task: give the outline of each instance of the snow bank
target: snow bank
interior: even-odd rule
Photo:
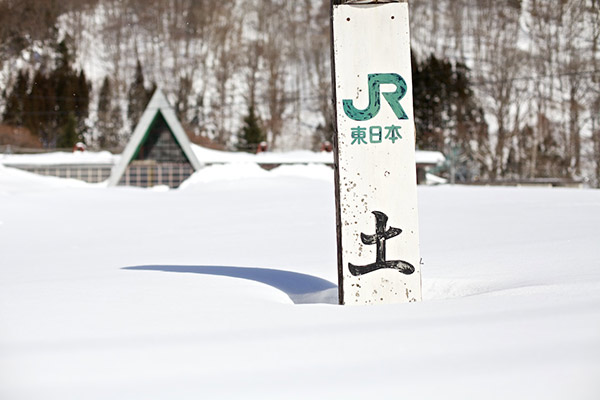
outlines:
[[[329,182],[333,182],[333,169],[323,164],[315,165],[311,164],[307,165],[283,165],[269,171],[262,168],[257,164],[253,163],[228,163],[230,164],[214,165],[202,168],[181,184],[180,189],[185,190],[197,185],[214,182],[218,182],[253,179],[263,179],[281,177],[291,177],[324,180]]]
[[[219,165],[215,165],[203,168],[197,171],[180,185],[180,190],[185,190],[195,185],[212,182],[237,180],[253,178],[265,178],[269,177],[269,173],[256,164],[248,162],[249,163],[235,163]]]
[[[308,165],[282,165],[272,170],[271,175],[279,177],[296,177],[313,179],[324,180],[333,183],[334,177],[334,172],[333,168],[323,164],[310,164]]]
[[[79,187],[88,187],[99,186],[88,184],[79,180],[43,176],[4,166],[0,163],[0,194],[20,193],[51,189],[55,189]]]
[[[114,155],[108,151],[94,152],[85,151],[83,152],[56,152],[37,154],[0,154],[0,164],[8,165],[55,165],[78,164],[114,164],[119,161],[120,155]]]
[[[600,397],[600,191],[560,189],[439,186],[418,188],[424,302],[370,307],[341,307],[334,304],[337,274],[334,192],[330,181],[313,177],[330,175],[330,170],[310,166],[263,170],[251,163],[208,167],[191,178],[188,190],[91,189],[80,181],[74,190],[68,180],[39,177],[0,166],[0,190],[10,189],[10,195],[0,197],[0,398],[14,400],[37,399],[245,399],[396,398],[425,399],[561,399],[594,400]]]
[[[192,144],[192,148],[200,162],[209,164],[214,163],[238,163],[247,162],[273,164],[308,163],[333,163],[333,157],[332,153],[322,152],[302,151],[278,152],[265,152],[257,154],[253,154],[245,152],[230,152],[214,150]]]

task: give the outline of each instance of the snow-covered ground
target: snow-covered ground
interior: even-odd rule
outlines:
[[[123,188],[109,188],[64,179],[39,177],[0,165],[0,400],[37,399],[366,399],[600,399],[600,191],[561,189],[460,187],[419,187],[424,302],[410,304],[355,307],[336,306],[336,254],[332,170],[324,166],[284,166],[267,173],[251,163],[209,167],[195,174],[180,190]]]
[[[281,164],[304,164],[309,163],[332,164],[334,160],[332,152],[317,152],[305,150],[301,150],[282,152],[267,152],[256,154],[241,152],[233,152],[214,150],[193,144],[190,146],[200,162],[205,164],[238,163]],[[0,154],[0,163],[8,166],[17,165],[98,164],[117,164],[121,155],[114,155],[107,151],[95,152],[84,151],[86,152],[55,152],[39,154]],[[416,159],[417,163],[432,164],[440,164],[446,160],[441,152],[416,150]]]

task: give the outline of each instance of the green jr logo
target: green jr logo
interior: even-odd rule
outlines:
[[[398,119],[408,119],[407,115],[400,104],[400,100],[404,97],[407,91],[407,86],[405,81],[400,75],[393,73],[377,73],[375,74],[368,74],[369,103],[366,109],[360,110],[354,107],[353,100],[345,99],[342,101],[345,114],[350,118],[356,121],[365,121],[374,118],[380,110],[381,106],[380,93],[384,97]],[[395,84],[396,90],[392,92],[387,92],[381,93],[380,88],[380,84]]]

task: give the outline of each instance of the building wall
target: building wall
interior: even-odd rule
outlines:
[[[188,163],[169,163],[165,162],[159,163],[154,162],[134,161],[128,166],[119,182],[120,185],[143,187],[151,187],[159,185],[165,185],[171,188],[177,188],[186,179],[194,173],[193,167]]]

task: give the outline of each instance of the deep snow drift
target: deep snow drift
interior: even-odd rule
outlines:
[[[600,391],[600,191],[538,188],[424,187],[419,189],[424,301],[413,304],[360,307],[336,306],[335,226],[332,170],[324,166],[284,166],[267,173],[251,163],[210,167],[196,173],[180,190],[119,188],[37,176],[0,166],[0,399],[242,399],[375,398],[398,399],[599,399]]]

